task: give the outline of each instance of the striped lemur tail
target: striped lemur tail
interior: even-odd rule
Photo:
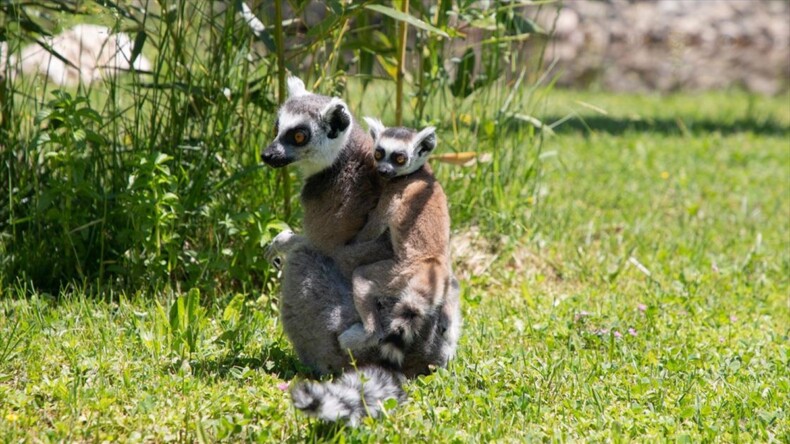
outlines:
[[[393,397],[399,405],[408,398],[402,387],[407,378],[429,373],[436,367],[446,367],[449,361],[454,357],[461,329],[460,307],[459,303],[460,289],[457,279],[451,279],[451,291],[445,303],[432,320],[423,323],[422,328],[409,340],[419,339],[407,345],[405,339],[397,334],[388,336],[379,347],[383,348],[392,347],[406,353],[405,359],[396,359],[397,362],[385,359],[379,365],[371,364],[363,366],[356,370],[349,370],[332,382],[304,381],[297,383],[290,392],[295,406],[309,415],[327,421],[343,421],[354,427],[366,416],[377,417],[382,413],[384,401]]]
[[[383,402],[392,397],[400,404],[406,400],[406,395],[402,388],[405,377],[400,373],[387,370],[381,367],[373,366],[368,366],[346,372],[343,376],[331,382],[309,381],[302,381],[293,387],[291,394],[295,407],[303,411],[308,415],[316,417],[325,421],[344,421],[354,428],[366,416],[377,417],[383,410]]]

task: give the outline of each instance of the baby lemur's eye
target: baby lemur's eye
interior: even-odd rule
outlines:
[[[374,153],[374,159],[378,161],[380,161],[384,156],[384,150],[380,148],[376,148],[375,152]]]
[[[306,141],[306,136],[304,132],[302,131],[297,131],[294,135],[294,141],[298,144],[304,143],[305,139]]]
[[[394,162],[398,165],[403,165],[406,163],[407,157],[405,154],[401,153],[397,153],[392,156]]]

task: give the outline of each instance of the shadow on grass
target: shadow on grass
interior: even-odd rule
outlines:
[[[248,369],[264,371],[285,380],[291,380],[297,375],[310,374],[310,369],[302,364],[295,355],[280,348],[279,344],[272,344],[261,352],[260,357],[240,357],[230,353],[219,359],[198,360],[191,363],[193,374],[197,377],[209,379],[226,378],[235,369]]]
[[[309,419],[310,422],[305,433],[305,437],[299,437],[299,440],[289,441],[290,442],[329,442],[336,441],[339,434],[343,432],[348,427],[342,422],[326,422],[315,419]]]
[[[628,132],[649,132],[667,134],[683,134],[718,133],[725,135],[740,133],[752,133],[760,135],[781,136],[790,134],[790,126],[782,124],[772,119],[739,118],[730,120],[693,119],[680,117],[674,118],[656,118],[636,119],[625,117],[613,117],[601,115],[572,117],[553,128],[555,133],[565,134],[579,132],[587,134],[592,133],[602,133],[618,135]],[[566,117],[554,116],[544,116],[541,120],[547,124],[560,121]],[[512,121],[513,129],[522,127],[524,123],[517,121]]]

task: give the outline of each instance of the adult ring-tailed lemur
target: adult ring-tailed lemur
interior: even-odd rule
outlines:
[[[263,162],[273,167],[295,164],[305,179],[300,198],[304,209],[303,236],[287,232],[280,234],[267,253],[267,257],[283,256],[284,260],[280,302],[280,314],[284,330],[301,360],[318,374],[345,372],[333,383],[303,382],[291,389],[295,405],[306,412],[328,420],[345,420],[353,424],[366,415],[377,416],[382,400],[391,397],[403,399],[402,378],[429,372],[432,366],[444,366],[453,357],[460,334],[460,292],[457,280],[453,277],[443,304],[430,321],[424,323],[404,352],[400,366],[383,358],[378,346],[354,352],[353,357],[357,370],[353,370],[349,351],[341,349],[337,336],[361,321],[353,299],[350,278],[337,263],[335,256],[339,251],[361,265],[377,262],[393,256],[388,234],[382,235],[379,242],[367,242],[356,252],[350,243],[367,222],[368,214],[376,208],[383,189],[373,160],[373,139],[359,126],[342,100],[307,92],[301,80],[291,77],[288,82],[289,97],[279,110],[275,139],[262,153]]]

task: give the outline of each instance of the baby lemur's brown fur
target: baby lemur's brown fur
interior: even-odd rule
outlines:
[[[355,239],[360,246],[372,242],[388,231],[394,253],[392,258],[354,268],[352,275],[354,302],[362,320],[363,333],[358,324],[350,328],[339,337],[341,346],[353,349],[367,346],[373,341],[382,342],[382,352],[390,361],[401,362],[404,348],[414,340],[414,335],[442,304],[450,284],[451,272],[449,257],[450,220],[446,197],[442,188],[425,162],[436,141],[433,127],[417,132],[403,128],[385,128],[377,121],[370,119],[371,132],[376,142],[374,154],[379,174],[385,179],[379,203],[369,215],[369,221]],[[395,304],[383,304],[381,298],[395,298]],[[386,315],[380,309],[385,305],[392,308]],[[383,316],[390,321],[388,325],[382,323]]]

